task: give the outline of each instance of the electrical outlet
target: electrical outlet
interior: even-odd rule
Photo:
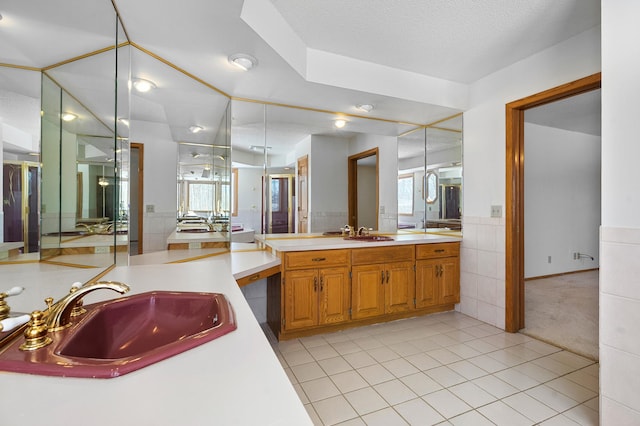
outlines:
[[[110,247],[108,246],[95,246],[94,249],[94,254],[108,254],[110,251]]]
[[[494,218],[501,218],[502,216],[502,206],[500,205],[492,205],[491,208],[491,217]]]
[[[155,211],[155,205],[151,204],[149,204],[145,206],[145,209],[146,213],[154,213]]]
[[[552,263],[552,257],[550,256],[548,256],[548,262],[549,264]]]
[[[580,257],[580,256],[578,252],[574,252],[573,254],[573,258],[574,260],[578,260]]]
[[[385,207],[386,206],[382,205],[379,207],[380,213],[381,214],[385,214]]]

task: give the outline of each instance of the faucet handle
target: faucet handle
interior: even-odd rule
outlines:
[[[9,317],[9,315],[11,308],[4,299],[7,297],[18,295],[24,291],[24,287],[15,286],[8,290],[4,292],[0,293],[0,320],[3,320]]]
[[[24,291],[24,287],[16,286],[15,286],[10,289],[2,293],[0,293],[0,298],[19,295],[20,294]]]
[[[26,323],[30,320],[30,315],[26,314],[23,315],[4,319],[0,321],[0,332],[8,332]]]
[[[48,327],[44,319],[44,313],[38,310],[31,312],[30,320],[28,325],[24,332],[25,342],[20,345],[19,349],[23,351],[32,351],[48,345],[52,342],[51,338],[47,336]]]

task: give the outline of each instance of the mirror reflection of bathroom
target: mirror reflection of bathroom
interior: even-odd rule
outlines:
[[[462,158],[462,115],[458,115],[446,120],[426,127],[416,129],[401,136],[398,141],[398,229],[410,230],[414,232],[459,232],[462,228],[462,213],[463,209],[462,184],[463,173]]]

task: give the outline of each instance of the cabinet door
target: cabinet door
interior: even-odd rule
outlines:
[[[460,297],[459,258],[445,258],[440,260],[440,303],[446,304],[459,303]]]
[[[424,308],[436,305],[439,303],[438,297],[439,277],[439,273],[440,259],[434,259],[432,260],[420,260],[416,262],[416,308]]]
[[[349,288],[348,268],[344,267],[336,268],[320,269],[319,272],[319,324],[332,324],[347,321],[349,318],[348,312],[349,308],[349,297],[350,293]]]
[[[414,305],[413,301],[415,292],[415,283],[414,262],[395,262],[384,265],[385,271],[385,313],[402,312],[414,309]]]
[[[384,314],[384,310],[385,302],[384,298],[385,292],[384,286],[386,278],[383,265],[360,265],[352,267],[352,319],[358,319],[376,316]]]
[[[316,325],[318,316],[318,279],[317,270],[299,270],[286,272],[284,278],[284,330],[292,330]]]

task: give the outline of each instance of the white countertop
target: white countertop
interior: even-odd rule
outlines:
[[[256,235],[255,239],[261,245],[265,245],[269,247],[274,251],[298,251],[319,250],[392,246],[412,244],[421,244],[451,242],[459,242],[463,239],[455,236],[450,236],[427,233],[405,232],[400,232],[396,233],[382,233],[378,234],[372,233],[372,235],[382,235],[391,237],[394,241],[368,241],[346,240],[341,236],[324,236],[321,234],[272,234]]]
[[[154,290],[177,290],[221,292],[228,297],[237,315],[238,329],[211,342],[126,375],[111,379],[86,379],[51,377],[1,372],[0,377],[2,416],[0,423],[10,425],[48,424],[53,425],[205,425],[312,425],[311,421],[236,283],[225,260],[209,259],[190,263],[117,267],[106,275],[105,279],[122,281],[132,286],[131,294]],[[108,291],[98,291],[86,296],[86,303],[112,298],[115,294]],[[70,271],[69,282],[74,280],[75,271]],[[42,302],[33,300],[34,306],[40,306]]]
[[[176,230],[171,233],[167,239],[167,244],[183,243],[200,242],[223,242],[229,240],[228,232],[220,232],[216,231],[208,232],[192,232],[178,231]]]

